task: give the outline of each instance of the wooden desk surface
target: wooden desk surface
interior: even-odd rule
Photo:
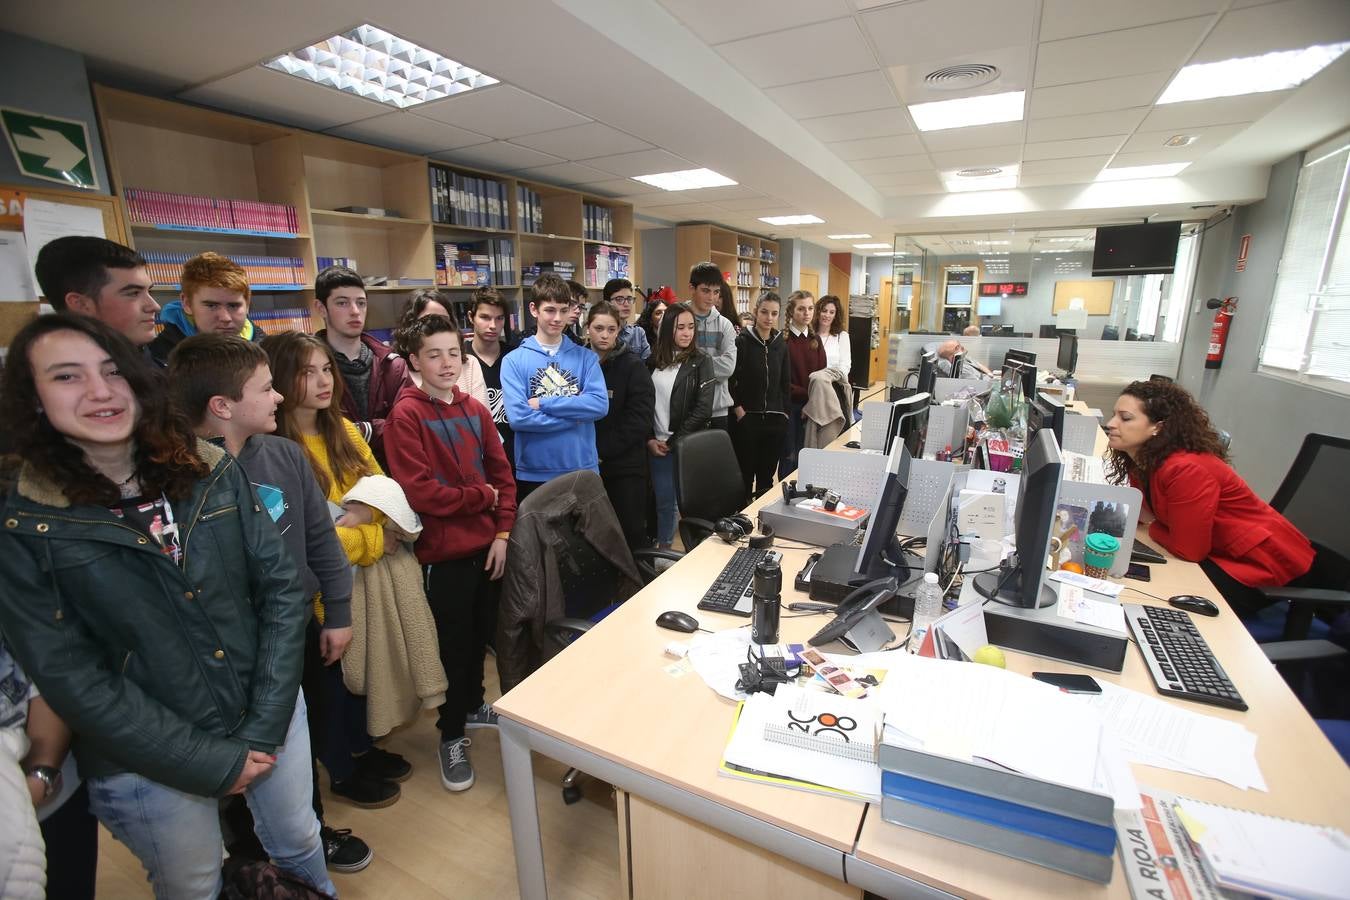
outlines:
[[[688,636],[658,628],[653,621],[662,610],[684,610],[712,630],[748,624],[748,619],[697,610],[697,601],[735,549],[711,538],[494,705],[500,713],[560,739],[714,801],[794,831],[847,853],[855,851],[865,861],[961,895],[1007,898],[1053,895],[1128,897],[1128,886],[1118,864],[1111,884],[1103,886],[881,821],[875,806],[718,776],[718,768],[736,705],[715,695],[693,672],[675,678],[665,670],[674,661],[663,653],[664,645]],[[1185,708],[1238,721],[1258,735],[1257,757],[1270,792],[1242,791],[1215,780],[1144,766],[1133,767],[1139,783],[1223,804],[1350,829],[1350,771],[1196,565],[1173,559],[1152,567],[1153,580],[1140,588],[1160,597],[1191,592],[1212,598],[1224,610],[1218,618],[1193,617],[1251,709],[1243,713],[1174,700]],[[1122,674],[1090,673],[1151,695],[1156,692],[1137,650],[1129,650]],[[794,616],[785,610],[781,631],[783,641],[803,641],[824,623],[821,615]],[[1075,666],[1008,652],[1008,667],[1014,671],[1076,671]],[[802,567],[810,551],[781,547],[786,582]],[[806,597],[785,584],[784,604]],[[1157,602],[1127,590],[1122,602]]]

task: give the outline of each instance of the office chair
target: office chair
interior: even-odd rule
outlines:
[[[729,435],[720,429],[710,428],[684,436],[677,444],[675,450],[675,482],[677,502],[680,515],[679,531],[684,550],[688,552],[715,531],[714,523],[719,519],[740,511],[746,504],[746,493],[737,458]]]
[[[657,560],[679,560],[683,554],[646,548],[630,552],[598,474],[585,470],[557,477],[531,494],[520,506],[510,539],[513,551],[527,552],[540,563],[526,572],[508,570],[501,609],[497,644],[498,668],[504,692],[515,686],[523,677],[579,639],[596,624],[658,575]],[[578,770],[570,768],[561,782],[565,803],[574,803],[581,798]],[[579,707],[584,703],[584,693],[577,693]]]
[[[1119,330],[1118,326],[1108,325],[1103,327],[1100,340],[1110,340],[1112,341],[1119,340]]]

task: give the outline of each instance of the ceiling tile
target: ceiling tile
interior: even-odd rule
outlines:
[[[392,111],[389,106],[259,66],[253,67],[199,86],[177,95],[187,101],[243,112],[249,115],[315,130],[322,130],[380,115]]]
[[[1196,159],[1210,152],[1245,130],[1249,126],[1244,123],[1237,124],[1185,129],[1179,132],[1171,130],[1157,131],[1142,131],[1132,135],[1120,149],[1120,153],[1151,152],[1160,152],[1173,155],[1177,160]],[[1179,133],[1195,136],[1198,140],[1184,147],[1174,148],[1164,148],[1164,142]]]
[[[682,158],[658,149],[602,156],[583,160],[585,164],[611,174],[626,177],[692,169],[699,166]]]
[[[899,172],[918,171],[932,168],[932,162],[926,154],[919,154],[908,156],[897,156],[855,161],[850,164],[853,169],[861,174],[865,175]]]
[[[843,0],[737,0],[733,4],[721,0],[660,0],[661,5],[706,43],[715,44],[759,34],[769,31],[803,25],[849,15],[849,11]]]
[[[608,181],[612,180],[608,173],[573,162],[567,162],[545,166],[525,169],[516,173],[518,177],[565,185],[574,185]]]
[[[720,206],[726,206],[726,201],[741,200],[755,200],[762,203],[766,198],[765,194],[743,185],[730,185],[719,187],[705,188],[682,192],[686,196],[692,201],[705,202],[715,202]]]
[[[931,154],[934,162],[939,169],[952,169],[979,166],[1000,166],[1018,163],[1021,157],[1021,145],[1007,145],[995,147],[958,150]]]
[[[424,154],[487,143],[491,138],[444,123],[421,117],[410,111],[396,111],[332,129],[330,133],[343,137]]]
[[[1041,175],[1029,175],[1024,173],[1019,176],[1019,187],[1030,187],[1053,186],[1065,184],[1080,184],[1093,182],[1097,174],[1102,167],[1098,166],[1093,172],[1070,172]]]
[[[1027,141],[1034,142],[1069,140],[1115,134],[1131,134],[1148,112],[1148,106],[1132,109],[1082,115],[1074,115],[1034,120],[1027,124]]]
[[[786,204],[771,197],[762,196],[757,198],[749,198],[718,201],[718,205],[727,210],[738,212],[758,211],[768,209],[782,209]]]
[[[1097,112],[1150,106],[1162,92],[1175,69],[1045,87],[1037,87],[1031,93],[1029,104],[1029,117],[1035,119],[1093,113]]]
[[[1031,30],[1037,7],[1035,0],[972,0],[956,3],[945,0],[922,0],[865,12],[859,17],[871,37],[885,66],[910,63],[916,58],[935,59],[958,55],[973,61],[973,55],[986,50],[1028,44],[1033,38]]]
[[[1289,0],[1227,12],[1206,38],[1190,62],[1199,63],[1259,55],[1275,51],[1295,49],[1350,40],[1350,4],[1342,0]]]
[[[1114,153],[1125,140],[1123,135],[1048,142],[1026,143],[1024,150],[1024,158],[1028,160],[1056,159]]]
[[[659,188],[626,178],[621,178],[603,182],[587,183],[587,190],[602,191],[615,196],[642,196],[650,194],[668,193]]]
[[[1173,150],[1156,149],[1148,151],[1130,152],[1121,152],[1112,157],[1111,168],[1119,168],[1133,166],[1158,165],[1174,163],[1191,162],[1197,158],[1196,154],[1187,155],[1186,150],[1191,148],[1181,148]]]
[[[804,120],[800,123],[822,141],[832,142],[906,134],[914,131],[905,112],[896,106],[890,108],[826,116]]]
[[[1176,131],[1212,125],[1242,123],[1255,121],[1290,97],[1293,91],[1282,91],[1171,104],[1155,107],[1144,119],[1139,128],[1148,131],[1172,130]]]
[[[939,186],[937,173],[931,169],[924,171],[880,174],[871,176],[867,179],[871,184],[879,189],[910,185],[929,186]]]
[[[885,75],[878,70],[767,89],[765,93],[789,114],[797,118],[821,116],[885,108],[896,104],[896,98]]]
[[[1041,18],[1040,41],[1049,41],[1134,27],[1215,13],[1224,4],[1223,0],[1133,0],[1125,4],[1118,0],[1044,0]]]
[[[443,153],[431,154],[437,158],[498,171],[513,171],[518,169],[547,165],[566,161],[552,155],[501,141],[492,142],[459,149]]]
[[[948,129],[921,133],[920,138],[929,151],[934,153],[994,146],[1017,144],[1022,143],[1024,122],[1010,122],[998,124]]]
[[[827,145],[839,158],[847,161],[921,153],[924,149],[917,136],[912,134],[878,138],[834,142]]]
[[[856,73],[876,69],[875,59],[852,18],[843,18],[722,44],[717,47],[718,52],[761,88],[769,87]]]
[[[512,139],[513,143],[571,160],[649,149],[652,145],[630,135],[598,122],[591,122],[566,128],[520,136]]]
[[[662,218],[684,221],[714,219],[723,214],[724,210],[710,204],[688,203],[680,205],[663,206],[656,208]]]
[[[419,114],[497,138],[504,139],[586,123],[587,118],[511,85],[499,84],[417,107]]]
[[[1021,166],[1021,173],[1025,175],[1040,176],[1053,175],[1059,173],[1086,173],[1095,174],[1105,167],[1112,157],[1108,154],[1095,156],[1037,160],[1024,160]]]
[[[1042,43],[1038,47],[1034,83],[1037,87],[1078,82],[1086,71],[1103,78],[1175,69],[1181,66],[1211,21],[1211,17],[1197,17],[1190,19]]]

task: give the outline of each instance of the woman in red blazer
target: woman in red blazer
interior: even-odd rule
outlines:
[[[1227,454],[1205,411],[1186,390],[1168,381],[1137,381],[1126,387],[1107,426],[1110,451],[1107,471],[1115,482],[1127,481],[1143,491],[1147,504],[1139,523],[1149,522],[1149,536],[1177,557],[1199,563],[1215,586],[1241,617],[1253,613],[1268,603],[1257,589],[1288,585],[1309,573],[1315,554],[1311,543],[1286,519],[1258,497],[1228,463]]]

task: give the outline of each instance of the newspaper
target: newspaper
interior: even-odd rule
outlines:
[[[1136,810],[1116,808],[1115,821],[1123,867],[1133,900],[1225,900],[1229,895],[1215,887],[1204,872],[1203,866],[1174,811],[1175,794],[1162,790],[1139,786],[1141,807]]]

